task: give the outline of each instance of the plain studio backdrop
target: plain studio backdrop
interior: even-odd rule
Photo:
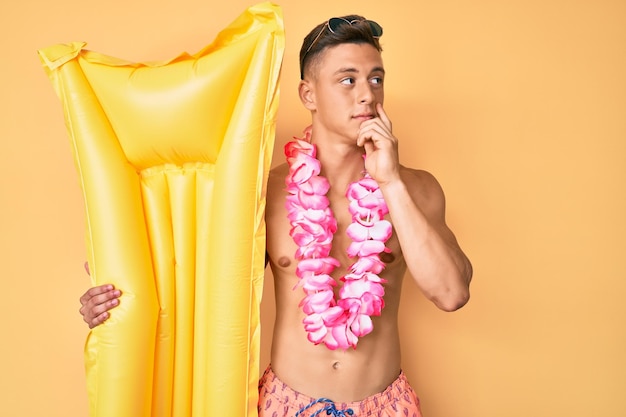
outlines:
[[[309,118],[297,99],[298,53],[302,39],[313,26],[331,16],[357,13],[379,22],[386,30],[381,40],[386,68],[386,108],[400,142],[401,163],[431,171],[446,191],[448,221],[475,266],[471,303],[456,313],[443,313],[427,302],[410,279],[406,279],[400,316],[404,368],[420,397],[426,417],[588,417],[623,417],[626,413],[626,261],[626,12],[626,2],[615,0],[407,1],[282,1],[287,37],[282,77],[274,164],[282,163],[282,144],[304,128]],[[254,2],[238,0],[120,1],[5,1],[0,7],[2,57],[0,75],[0,272],[3,296],[0,305],[0,415],[8,417],[82,417],[88,415],[82,349],[88,330],[78,314],[78,298],[90,284],[82,266],[85,258],[83,204],[59,101],[40,64],[35,50],[58,43],[86,40],[88,49],[132,61],[164,61],[184,51],[196,52]],[[268,362],[273,316],[272,279],[268,272],[263,303],[262,367]]]

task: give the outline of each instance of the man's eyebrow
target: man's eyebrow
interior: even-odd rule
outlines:
[[[339,68],[336,72],[335,70],[335,74],[350,73],[357,73],[359,72],[356,68],[352,67],[342,67],[344,68]]]
[[[378,72],[383,73],[381,74],[385,74],[385,69],[382,67],[376,67],[372,69],[371,73]]]
[[[348,73],[357,73],[359,72],[356,68],[352,67],[344,67],[339,69],[335,72],[336,76],[337,74]],[[369,72],[371,73],[369,74],[378,72],[379,73],[385,74],[385,71],[383,67],[375,67]]]

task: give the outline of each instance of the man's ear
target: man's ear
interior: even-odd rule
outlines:
[[[315,96],[313,87],[310,82],[311,81],[305,80],[301,80],[298,87],[299,96],[301,101],[306,109],[312,111],[316,109],[315,102]]]

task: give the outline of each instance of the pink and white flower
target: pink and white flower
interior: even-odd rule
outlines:
[[[310,143],[311,127],[305,129],[305,138],[292,141],[285,145],[285,154],[290,168],[286,180],[287,201],[286,206],[291,227],[290,234],[298,247],[294,257],[299,260],[296,272],[305,295],[300,304],[306,317],[302,320],[310,342],[317,344],[323,343],[330,349],[356,347],[359,338],[368,334],[373,330],[372,316],[379,316],[384,306],[384,280],[377,275],[386,267],[379,257],[379,253],[391,251],[384,245],[392,233],[392,226],[384,217],[389,211],[376,181],[367,174],[360,180],[350,184],[346,193],[353,221],[346,231],[352,241],[347,250],[348,255],[357,259],[349,268],[350,273],[342,277],[343,285],[339,292],[339,300],[335,299],[334,287],[338,284],[330,275],[334,269],[340,265],[339,261],[329,256],[334,235],[337,230],[337,222],[329,206],[329,201],[326,195],[329,189],[328,179],[320,176],[321,164],[316,158],[316,146]]]

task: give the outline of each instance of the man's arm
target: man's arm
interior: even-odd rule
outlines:
[[[445,222],[445,197],[440,185],[432,175],[426,172],[403,169],[403,175],[397,180],[380,185],[390,211],[390,215],[408,267],[411,274],[424,294],[442,310],[453,311],[465,305],[469,299],[469,286],[473,272],[471,263],[461,249],[454,235]]]
[[[366,152],[365,166],[367,171],[378,183],[389,209],[391,219],[402,249],[408,268],[420,288],[430,300],[443,310],[453,311],[465,305],[469,298],[469,286],[473,272],[471,263],[460,248],[454,235],[445,223],[445,197],[439,184],[433,176],[425,172],[406,169],[399,164],[398,147],[398,140],[392,133],[392,125],[381,104],[377,103],[378,116],[363,123],[358,133],[357,145],[364,147]]]

